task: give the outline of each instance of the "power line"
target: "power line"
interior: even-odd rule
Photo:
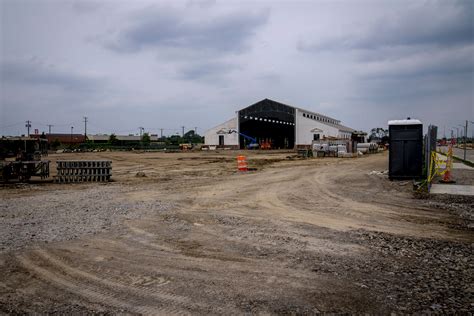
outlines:
[[[69,126],[74,125],[80,123],[77,121],[64,124],[59,124],[56,122],[51,122],[48,124],[41,122],[39,122],[35,121],[35,125],[49,126],[51,124],[54,126],[60,127],[61,126]]]

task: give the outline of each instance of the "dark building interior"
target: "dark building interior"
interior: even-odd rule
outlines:
[[[287,105],[267,99],[265,99],[239,111],[239,129],[240,133],[255,139],[262,149],[279,149],[294,148],[295,142],[295,109]],[[251,141],[240,134],[240,149],[247,148]]]

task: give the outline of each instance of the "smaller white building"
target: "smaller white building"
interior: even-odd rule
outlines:
[[[205,145],[211,145],[223,147],[239,148],[239,136],[237,132],[229,133],[229,131],[238,131],[237,118],[233,118],[229,120],[210,129],[206,131],[204,136],[205,138]]]

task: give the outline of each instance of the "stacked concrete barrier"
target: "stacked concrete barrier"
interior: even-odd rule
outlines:
[[[371,153],[377,153],[379,147],[378,144],[374,143],[358,143],[357,146],[357,151],[364,153],[362,154]]]
[[[73,161],[69,160],[65,161],[56,161],[57,165],[57,174],[55,178],[55,182],[60,183],[89,182],[105,182],[110,180],[112,173],[112,161],[98,160],[87,160]]]

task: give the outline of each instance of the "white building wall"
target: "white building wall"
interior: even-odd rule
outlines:
[[[344,131],[339,131],[339,136],[340,138],[351,139],[352,136],[352,132]]]
[[[339,133],[339,129],[335,127],[327,125],[319,121],[312,119],[304,117],[302,111],[297,110],[295,114],[296,116],[296,145],[311,145],[312,141],[313,141],[315,132],[310,131],[316,128],[323,131],[319,133],[321,139],[324,137],[340,137]]]
[[[299,110],[297,107],[295,110],[295,146],[299,145],[298,144],[299,134],[299,129],[298,127],[300,123],[300,119],[299,119],[301,115]]]
[[[238,133],[226,134],[218,134],[219,131],[227,131],[232,129],[237,131],[238,127],[237,121],[237,117],[229,120],[225,122],[206,131],[204,135],[205,139],[205,145],[219,145],[219,135],[224,135],[224,146],[239,146],[239,137]]]

